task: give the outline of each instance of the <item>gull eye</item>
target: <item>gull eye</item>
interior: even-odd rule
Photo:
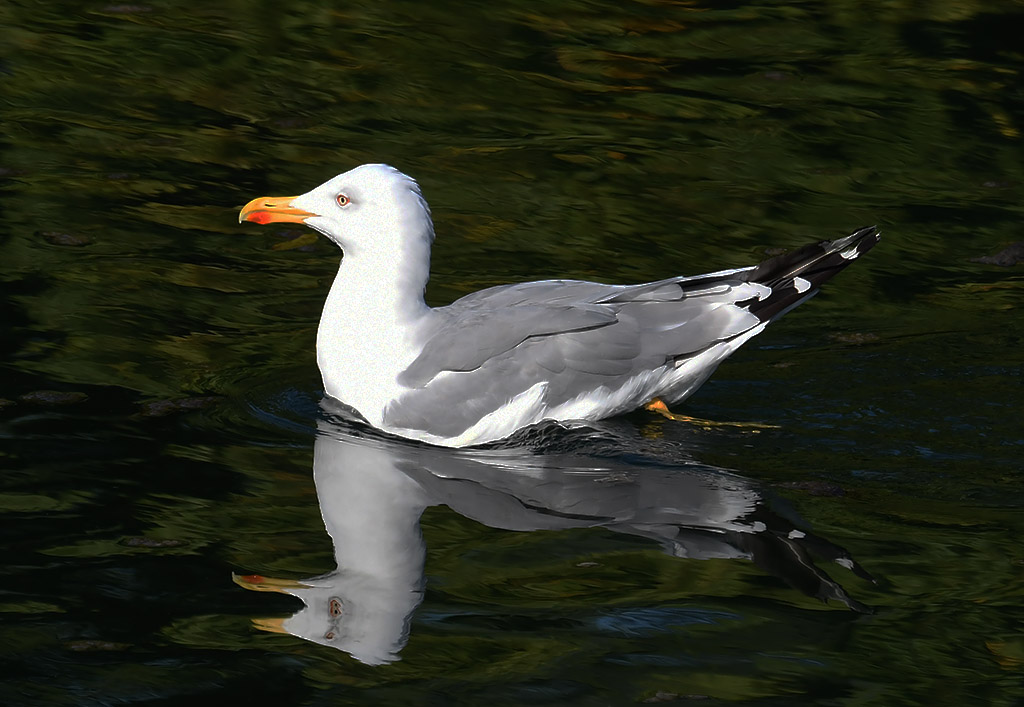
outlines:
[[[343,194],[339,194],[336,198],[336,200],[339,206],[344,207],[350,204],[350,198]]]
[[[331,617],[338,617],[342,615],[342,604],[340,600],[336,598],[331,598],[329,604],[329,613]]]
[[[324,635],[324,639],[329,641],[334,639],[335,637],[335,632],[333,631],[329,631]]]

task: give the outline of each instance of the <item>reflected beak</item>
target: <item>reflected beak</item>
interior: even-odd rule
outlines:
[[[267,592],[288,593],[288,590],[305,589],[309,586],[294,580],[270,578],[259,575],[239,575],[232,573],[232,579],[234,583],[246,589],[254,591]]]
[[[252,200],[241,209],[239,216],[239,222],[248,221],[262,224],[283,222],[288,223],[303,223],[305,219],[317,215],[303,210],[291,207],[289,202],[298,197],[292,196],[285,197],[260,197]]]
[[[262,619],[251,619],[252,625],[258,629],[272,633],[285,634],[289,633],[283,628],[284,618],[264,618]]]

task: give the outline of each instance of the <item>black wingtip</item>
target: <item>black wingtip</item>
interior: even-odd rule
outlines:
[[[744,273],[744,280],[764,285],[773,290],[769,297],[750,303],[750,311],[763,321],[776,318],[814,294],[823,283],[830,279],[876,245],[880,239],[878,226],[869,226],[857,230],[847,236],[834,240],[810,244],[768,259]]]
[[[873,225],[859,229],[848,236],[834,241],[825,241],[818,244],[827,250],[830,249],[841,250],[856,245],[860,254],[866,252],[879,242],[881,236],[878,227]]]
[[[832,264],[847,264],[872,248],[881,239],[877,226],[870,226],[859,229],[848,236],[831,241],[823,241],[807,245],[765,260],[744,274],[746,280],[772,286],[783,280],[799,275],[809,268],[818,266],[820,262],[836,254],[840,258]],[[842,269],[843,265],[834,270],[833,274]]]

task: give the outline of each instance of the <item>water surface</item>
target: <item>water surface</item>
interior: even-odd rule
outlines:
[[[1,701],[14,705],[172,704],[257,699],[292,704],[856,704],[1019,704],[1024,697],[1021,376],[1021,269],[972,261],[1022,239],[1022,8],[1015,3],[446,3],[176,5],[51,2],[3,5],[0,146],[2,337],[0,412],[4,565]],[[483,286],[552,276],[635,282],[753,263],[773,251],[877,222],[884,241],[811,301],[749,343],[684,408],[692,416],[776,425],[759,431],[680,425],[640,412],[590,431],[548,429],[480,457],[396,443],[323,415],[313,350],[316,322],[339,252],[299,230],[236,225],[237,208],[257,195],[301,192],[359,163],[385,160],[418,178],[433,208],[438,234],[428,300],[438,305]],[[311,614],[301,597],[249,589],[330,577],[360,557],[379,558],[372,595],[382,601],[359,646],[287,630]],[[360,596],[334,583],[318,615],[331,618],[331,598]],[[799,539],[818,551],[801,571]],[[828,603],[811,595],[837,585]]]

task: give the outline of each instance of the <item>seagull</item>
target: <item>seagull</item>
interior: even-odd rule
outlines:
[[[811,244],[746,267],[630,285],[559,279],[496,286],[469,294],[447,306],[432,308],[424,300],[434,233],[430,209],[415,180],[387,164],[366,164],[341,174],[298,197],[257,197],[242,208],[238,220],[259,223],[300,223],[322,233],[344,252],[319,322],[316,352],[326,394],[359,414],[370,425],[389,433],[440,446],[463,447],[501,440],[522,428],[544,421],[592,421],[644,408],[677,418],[668,408],[695,393],[723,360],[776,319],[816,294],[820,285],[874,246],[880,237],[874,225],[835,240]]]

